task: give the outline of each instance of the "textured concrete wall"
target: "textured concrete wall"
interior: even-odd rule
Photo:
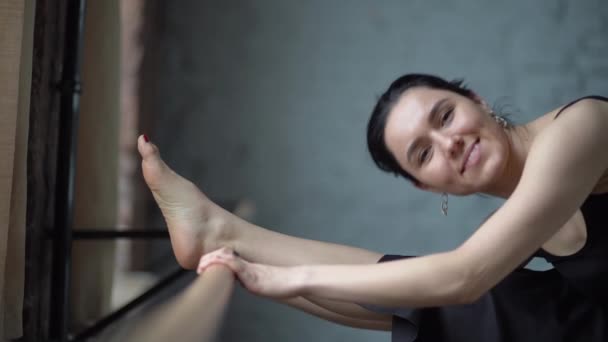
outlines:
[[[374,167],[366,150],[364,129],[375,99],[395,77],[407,72],[430,72],[449,78],[464,77],[470,86],[489,102],[507,106],[515,121],[524,122],[586,93],[606,94],[608,87],[608,5],[602,0],[566,1],[409,1],[321,0],[208,1],[193,0],[157,3],[159,15],[154,39],[146,47],[157,50],[154,58],[143,63],[156,72],[146,85],[155,122],[153,139],[161,146],[165,158],[177,171],[196,181],[212,199],[250,197],[257,207],[256,223],[288,234],[355,245],[386,252],[420,254],[456,247],[499,202],[478,196],[451,199],[448,219],[440,215],[440,196],[418,192],[404,181],[381,173]],[[240,292],[233,302],[223,334],[225,341],[328,341],[388,341],[387,334],[340,327]]]

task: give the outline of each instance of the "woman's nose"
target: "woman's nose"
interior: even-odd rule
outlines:
[[[441,136],[440,143],[447,156],[452,157],[458,156],[462,151],[464,144],[462,137],[455,135],[448,136]]]

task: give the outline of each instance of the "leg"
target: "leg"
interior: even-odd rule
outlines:
[[[375,313],[369,311],[355,304],[324,301],[320,303],[304,297],[298,297],[281,300],[282,303],[301,310],[312,315],[316,316],[331,322],[351,327],[372,330],[379,330],[390,331],[392,327],[392,316]]]
[[[195,269],[202,255],[225,246],[229,247],[239,252],[242,257],[253,262],[287,266],[306,264],[354,264],[375,263],[380,259],[381,254],[358,248],[294,237],[268,230],[250,223],[226,211],[208,199],[194,184],[175,173],[162,161],[157,147],[153,144],[145,141],[143,137],[138,138],[138,148],[142,158],[142,167],[144,178],[163,214],[168,227],[175,256],[182,267],[189,269]],[[355,304],[329,301],[318,298],[295,298],[282,302],[323,318],[336,321],[341,317],[349,317],[343,324],[350,325],[359,324],[363,327],[386,327],[386,322],[391,319],[368,311]]]
[[[170,233],[173,250],[180,265],[188,269],[194,269],[203,253],[210,252],[223,246],[231,247],[246,259],[255,262],[277,265],[362,263],[376,263],[381,254],[358,248],[294,237],[268,230],[250,223],[226,211],[208,199],[194,184],[175,173],[162,161],[157,147],[140,137],[138,141],[138,148],[142,158],[142,166],[144,177],[165,218]]]

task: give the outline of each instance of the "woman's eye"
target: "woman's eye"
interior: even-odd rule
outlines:
[[[428,158],[430,153],[430,148],[425,148],[420,152],[419,159],[420,164],[424,163]]]
[[[441,125],[442,127],[449,123],[451,121],[453,114],[453,109],[450,109],[444,113],[441,118]]]

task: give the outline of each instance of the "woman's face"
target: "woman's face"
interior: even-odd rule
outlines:
[[[432,191],[463,195],[479,192],[486,192],[500,177],[505,167],[509,152],[509,145],[507,135],[488,113],[489,109],[481,102],[450,91],[423,87],[416,87],[406,91],[395,104],[388,117],[385,129],[385,143],[400,165],[422,183],[419,187]]]

